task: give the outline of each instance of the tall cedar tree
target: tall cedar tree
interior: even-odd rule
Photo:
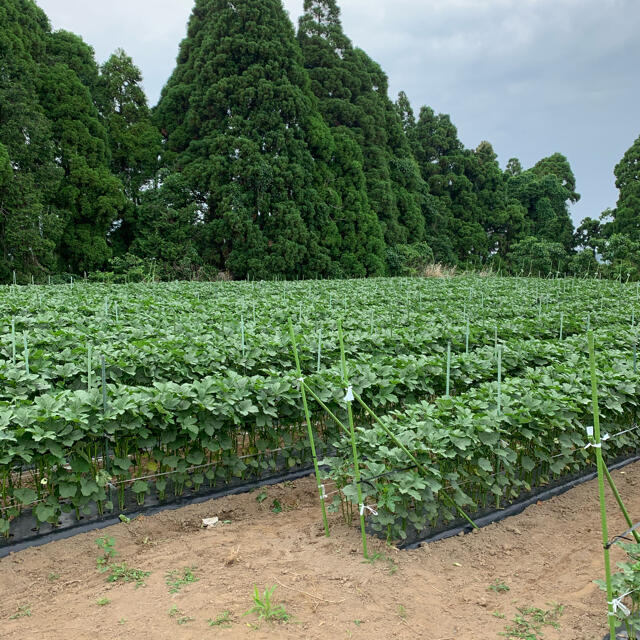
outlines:
[[[51,202],[64,221],[65,225],[59,249],[60,268],[76,272],[94,270],[104,266],[113,253],[107,243],[107,236],[112,224],[124,208],[126,203],[121,182],[110,172],[110,152],[107,134],[93,100],[91,90],[97,81],[98,71],[91,48],[79,38],[63,32],[48,34],[46,63],[40,66],[39,94],[41,103],[50,121],[59,159],[64,175]],[[88,78],[89,87],[83,83],[82,78]]]
[[[352,138],[362,150],[368,200],[382,227],[387,245],[423,241],[425,224],[422,208],[426,192],[395,107],[388,97],[388,80],[382,69],[361,50],[354,48],[342,30],[339,8],[334,0],[305,0],[304,13],[300,20],[298,36],[305,60],[305,65],[311,76],[313,91],[318,98],[323,117],[342,142]]]
[[[613,233],[622,233],[628,235],[634,242],[640,242],[640,135],[626,152],[620,162],[615,168],[616,186],[619,190],[619,196],[616,209],[613,213],[614,218],[612,228]]]
[[[342,241],[341,246],[341,265],[347,275],[382,275],[384,271],[385,244],[381,226],[376,214],[371,208],[367,194],[367,184],[363,168],[364,162],[363,151],[353,131],[333,115],[344,110],[344,103],[350,95],[345,72],[336,62],[341,60],[350,44],[341,29],[338,6],[332,1],[306,0],[304,7],[305,12],[300,19],[298,36],[313,91],[317,98],[320,110],[332,132],[335,143],[335,153],[330,164],[340,198],[340,215],[337,222]]]
[[[30,0],[5,0],[0,5],[0,281],[9,281],[13,270],[24,279],[55,268],[56,246],[63,228],[56,213],[47,204],[59,181],[62,173],[56,162],[51,125],[39,101],[38,91],[39,63],[45,56],[49,25],[45,14]]]
[[[163,92],[155,115],[166,138],[166,156],[169,166],[183,175],[198,210],[202,255],[207,263],[229,271],[236,277],[307,276],[334,274],[333,256],[339,252],[340,236],[332,215],[339,212],[340,199],[329,186],[332,179],[328,164],[334,152],[332,136],[318,113],[292,25],[279,0],[197,0],[189,22],[187,38],[181,44],[177,66]]]
[[[400,92],[396,104],[396,109],[423,180],[425,194],[423,208],[425,223],[425,240],[432,249],[435,261],[450,264],[455,264],[457,259],[453,249],[451,234],[451,211],[447,209],[446,204],[429,192],[428,179],[432,174],[420,165],[420,160],[424,155],[424,141],[420,142],[417,136],[418,132],[414,111],[407,96],[404,92]],[[423,128],[421,133],[425,133]]]
[[[133,61],[122,49],[118,49],[101,67],[95,90],[98,107],[107,131],[111,156],[111,170],[122,182],[128,203],[110,239],[119,253],[128,251],[137,236],[146,234],[146,229],[139,225],[139,210],[144,189],[151,187],[159,167],[159,157],[162,150],[160,133],[152,122],[146,96],[141,86],[142,74]]]
[[[473,179],[477,170],[478,160],[473,152],[464,148],[458,137],[456,127],[452,124],[448,115],[437,114],[429,107],[422,107],[417,121],[410,136],[415,156],[423,178],[427,182],[430,193],[438,199],[440,215],[445,218],[450,231],[453,250],[458,261],[472,264],[486,259],[489,252],[489,241],[483,226],[484,219],[474,186]]]

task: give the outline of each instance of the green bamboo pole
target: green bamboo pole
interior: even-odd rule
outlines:
[[[102,354],[101,361],[102,391],[103,407],[103,415],[107,413],[107,399],[106,376],[106,367],[105,356]],[[109,471],[110,464],[109,453],[109,442],[108,437],[105,432],[105,453],[104,466],[105,470]]]
[[[564,318],[564,314],[565,313],[561,312],[560,319],[560,331],[559,340],[562,341],[563,339],[563,328]]]
[[[613,609],[613,594],[611,576],[610,554],[607,545],[609,539],[607,519],[604,480],[604,465],[602,457],[597,383],[593,331],[588,331],[588,341],[592,394],[593,416],[593,443],[596,453],[601,521],[604,556],[606,589],[608,606],[608,617],[610,633],[610,640],[616,640],[616,619]]]
[[[630,528],[634,526],[634,524],[624,504],[613,479],[606,465],[604,465],[604,472],[611,489],[627,523]],[[637,543],[640,543],[640,533],[633,529],[632,533]]]
[[[383,430],[393,441],[399,447],[426,476],[434,475],[428,471],[402,443],[386,426],[368,406],[357,393],[353,392],[354,397],[364,409]],[[475,529],[479,528],[459,506],[455,502],[444,490],[441,495],[448,501],[469,524]]]
[[[315,472],[318,491],[321,503],[323,522],[326,537],[330,536],[325,503],[325,493],[322,485],[316,451],[309,410],[306,395],[304,380],[301,369],[295,336],[291,321],[290,319],[288,325],[294,356],[297,376],[300,382],[300,388],[304,409]]]
[[[359,463],[352,409],[353,391],[348,379],[342,325],[342,321],[338,320],[338,329],[340,350],[342,381],[346,391],[344,402],[347,406],[348,423],[351,443],[354,466],[354,475],[356,484],[360,519],[360,524],[364,558],[368,559],[367,541],[365,527],[364,504],[360,479],[360,474]]]
[[[23,332],[24,352],[25,365],[25,369],[28,376],[30,374],[29,359],[29,352],[26,332]]]
[[[15,322],[15,318],[12,318],[11,323],[11,327],[12,349],[12,361],[14,367],[16,364],[16,345]]]
[[[451,343],[450,340],[447,344],[447,351],[446,374],[446,392],[445,397],[448,398],[450,397],[450,382],[451,360]]]
[[[501,397],[502,375],[502,347],[500,346],[497,351],[497,365],[498,369],[497,388],[497,406],[498,414],[502,413],[501,412]]]
[[[87,348],[87,391],[90,392],[92,384],[92,346],[90,343]]]
[[[321,328],[320,326],[318,335],[317,356],[317,371],[319,374],[321,367],[321,356],[322,334],[322,326]]]
[[[469,348],[470,330],[470,324],[469,319],[467,316],[466,324],[465,345],[465,352],[468,356],[469,352]]]
[[[241,316],[241,342],[242,356],[244,360],[245,354],[245,333],[244,318],[242,313]]]
[[[327,413],[345,433],[349,438],[350,432],[347,426],[337,417],[305,381],[303,383],[307,392],[316,400],[323,410],[327,412]]]

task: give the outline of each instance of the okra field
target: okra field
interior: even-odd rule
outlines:
[[[312,470],[311,448],[289,330],[296,336],[303,384],[315,392],[308,404],[326,503],[350,522],[357,519],[358,505],[365,503],[368,529],[395,543],[422,535],[461,518],[500,507],[592,468],[595,460],[584,428],[592,423],[587,331],[594,331],[602,430],[611,436],[601,445],[608,461],[633,456],[640,442],[636,428],[640,379],[636,365],[638,284],[587,279],[547,279],[462,276],[449,279],[382,279],[331,281],[170,283],[107,285],[79,282],[63,286],[5,286],[0,293],[0,532],[8,542],[19,518],[30,512],[43,532],[57,525],[63,515],[76,519],[123,513],[156,503],[254,481],[291,470]],[[356,442],[352,443],[333,418],[347,422],[346,386],[341,363],[337,323],[342,322],[348,386],[376,415],[351,402]],[[356,483],[352,444],[358,445],[360,483]]]

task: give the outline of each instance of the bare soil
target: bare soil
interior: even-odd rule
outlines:
[[[431,640],[498,640],[522,605],[549,609],[553,602],[564,606],[559,630],[544,626],[544,640],[599,640],[606,633],[606,598],[592,581],[604,575],[597,484],[593,481],[552,500],[532,506],[522,514],[472,534],[434,543],[413,551],[398,551],[370,537],[370,554],[381,554],[373,563],[363,563],[359,531],[344,525],[338,515],[331,516],[331,538],[324,538],[314,481],[310,478],[265,489],[268,497],[261,503],[256,499],[260,492],[225,498],[155,515],[17,553],[0,560],[0,639],[5,640],[125,640],[228,638],[338,639],[419,638]],[[144,587],[136,589],[134,584],[110,584],[95,566],[99,551],[94,541],[101,536],[114,537],[119,561],[151,573]],[[275,584],[274,605],[283,605],[293,618],[287,623],[259,622],[256,615],[242,616],[251,607],[254,584],[261,589]],[[632,514],[640,518],[640,462],[613,475]],[[171,594],[166,582],[166,573],[190,567],[198,580]],[[627,528],[609,493],[611,535]],[[228,610],[231,622],[227,629],[207,622]],[[220,522],[214,529],[202,529],[201,519],[218,515]],[[510,590],[499,593],[489,588],[492,583],[504,583]],[[274,498],[285,508],[280,514],[271,512]],[[614,561],[623,559],[620,550],[614,550]]]

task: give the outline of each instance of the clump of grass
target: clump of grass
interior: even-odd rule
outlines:
[[[111,603],[111,602],[108,598],[104,597],[106,598],[102,598],[96,601],[96,604],[99,606],[105,606]]]
[[[444,265],[440,263],[434,263],[425,266],[421,271],[419,275],[426,278],[451,278],[455,276],[457,271],[455,266],[452,267]]]

